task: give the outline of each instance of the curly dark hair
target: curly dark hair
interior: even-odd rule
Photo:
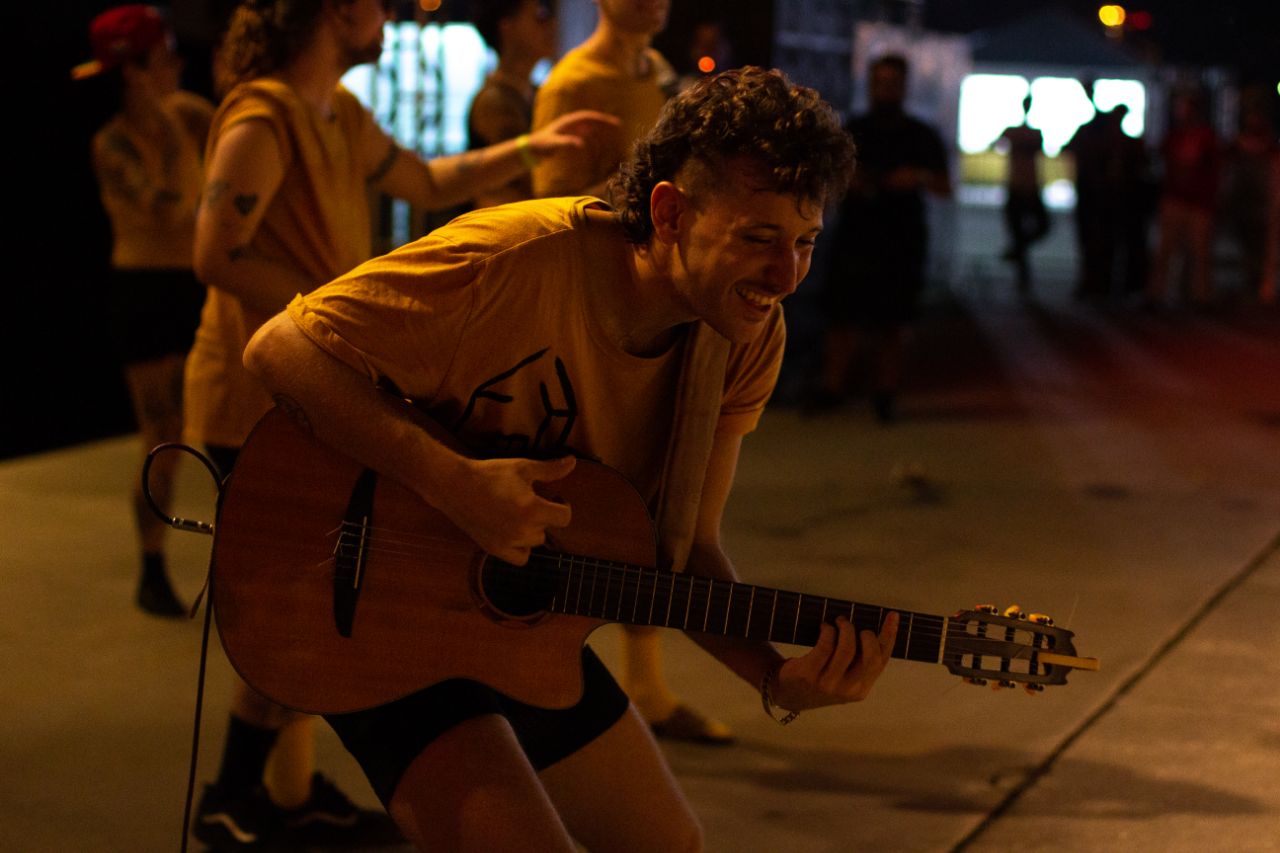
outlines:
[[[317,25],[324,0],[243,0],[233,13],[220,46],[215,84],[219,94],[224,94],[238,84],[274,73],[288,64],[305,48]]]
[[[518,13],[524,0],[472,0],[471,20],[479,34],[489,47],[501,54],[505,47],[501,44],[500,27],[501,21]]]
[[[745,157],[755,162],[769,189],[822,205],[845,191],[854,167],[854,144],[829,105],[814,90],[793,84],[782,72],[749,66],[708,77],[666,103],[653,129],[634,146],[631,156],[612,181],[613,198],[620,211],[627,238],[635,244],[647,243],[654,231],[649,208],[652,189],[660,182],[673,179],[687,163],[697,164],[716,178],[730,158]]]

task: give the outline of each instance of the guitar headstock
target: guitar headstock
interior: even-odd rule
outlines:
[[[1052,619],[1044,614],[1025,613],[1016,605],[1010,605],[1002,614],[994,605],[979,605],[973,609],[961,611],[949,619],[941,662],[953,673],[973,684],[984,685],[989,683],[995,688],[1006,688],[1021,684],[1031,694],[1042,691],[1046,685],[1065,684],[1070,669],[1096,670],[1099,666],[1098,659],[1078,657],[1072,641],[1073,632],[1054,626]]]

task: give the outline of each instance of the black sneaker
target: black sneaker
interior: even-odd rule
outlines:
[[[382,810],[363,809],[355,804],[322,773],[313,774],[310,798],[297,808],[279,810],[282,825],[292,840],[369,845],[386,845],[402,843],[404,839],[390,817]]]
[[[264,789],[259,785],[247,791],[225,791],[214,785],[206,785],[197,808],[192,830],[197,839],[217,851],[251,849],[259,845],[274,832],[279,823],[279,811],[270,801]]]
[[[188,617],[187,609],[177,598],[166,578],[162,578],[158,581],[150,581],[144,580],[139,584],[136,595],[136,603],[145,613],[165,618],[180,619]]]

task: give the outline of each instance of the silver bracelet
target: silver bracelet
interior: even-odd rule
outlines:
[[[772,684],[784,661],[779,661],[766,670],[761,682],[760,691],[763,710],[769,717],[783,726],[787,725],[799,716],[799,711],[790,711],[784,716],[780,718],[776,716],[771,694]]]

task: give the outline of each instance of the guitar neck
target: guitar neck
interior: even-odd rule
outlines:
[[[665,627],[731,637],[807,646],[817,644],[821,625],[845,616],[857,629],[878,631],[889,611],[901,614],[893,657],[931,663],[941,663],[950,621],[945,617],[741,583],[562,554],[535,552],[528,565],[510,575],[521,583],[535,583],[552,598],[549,611],[635,625]]]

